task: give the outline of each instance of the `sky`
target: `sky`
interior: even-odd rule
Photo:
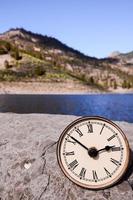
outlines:
[[[0,33],[4,32],[11,28],[22,27],[33,32],[54,37],[58,39],[62,42],[73,48],[78,50],[87,55],[96,57],[101,58],[105,57],[109,55],[115,51],[119,51],[125,53],[133,51],[133,0],[20,0],[22,1],[14,0],[1,0],[0,5]]]

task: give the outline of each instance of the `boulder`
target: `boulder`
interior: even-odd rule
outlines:
[[[118,184],[108,189],[96,191],[81,188],[73,183],[65,177],[57,163],[56,151],[57,143],[59,137],[64,128],[71,122],[77,118],[76,116],[59,115],[41,114],[21,114],[5,113],[1,113],[0,116],[0,186],[0,200],[129,200],[133,199],[133,167],[131,166],[125,178]],[[128,123],[124,122],[116,122],[124,131],[128,137],[131,148],[133,148],[133,124]]]

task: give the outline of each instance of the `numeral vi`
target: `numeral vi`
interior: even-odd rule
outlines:
[[[98,178],[97,174],[95,170],[92,171],[93,175],[93,178],[96,183],[98,179]]]

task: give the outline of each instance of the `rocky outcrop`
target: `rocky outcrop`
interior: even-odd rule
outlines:
[[[124,180],[120,183],[113,187],[105,190],[95,191],[84,189],[77,186],[67,179],[59,168],[56,157],[56,149],[57,143],[59,136],[64,128],[72,121],[78,117],[72,116],[57,115],[39,114],[16,114],[8,113],[6,114],[0,114],[0,185],[0,199],[3,200],[115,200],[129,200],[133,199],[133,180],[132,165],[130,168]],[[133,124],[131,124],[124,122],[117,122],[120,126],[125,132],[129,140],[131,148],[133,148],[133,136],[132,132],[133,128]]]

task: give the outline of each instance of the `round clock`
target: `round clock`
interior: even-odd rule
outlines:
[[[114,184],[119,181],[126,171],[128,166],[129,162],[130,151],[128,142],[124,133],[116,124],[109,120],[101,117],[82,117],[73,122],[69,125],[66,128],[61,135],[58,142],[57,149],[57,156],[59,164],[62,170],[67,177],[73,182],[82,187],[93,189],[103,189],[108,187]]]

